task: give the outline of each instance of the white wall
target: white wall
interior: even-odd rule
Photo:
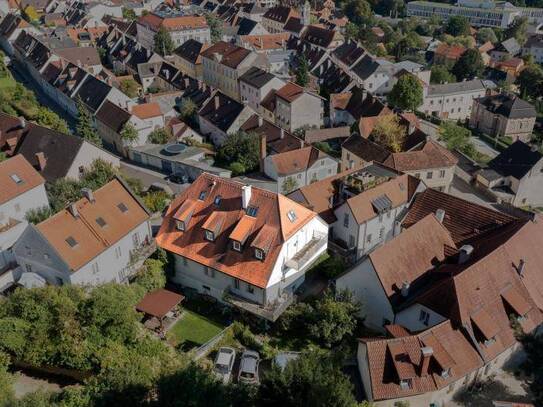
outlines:
[[[26,213],[30,210],[39,208],[50,205],[49,203],[45,189],[44,184],[41,184],[24,193],[19,195],[8,201],[0,205],[0,225],[8,222],[10,217],[16,220],[24,220]]]
[[[116,168],[120,168],[120,162],[119,158],[100,148],[91,143],[84,141],[74,160],[72,165],[66,175],[66,178],[78,179],[81,175],[80,171],[80,167],[89,168],[93,161],[100,159],[111,164]]]
[[[394,323],[401,325],[413,332],[425,330],[446,320],[446,318],[423,305],[417,303],[397,313]],[[429,314],[428,320],[428,324],[425,324],[423,320],[421,320],[421,310]]]

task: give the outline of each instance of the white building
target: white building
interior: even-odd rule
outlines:
[[[88,189],[82,191],[84,197],[48,219],[36,225],[29,225],[13,248],[16,259],[21,268],[20,273],[16,278],[23,278],[26,273],[41,278],[47,283],[56,285],[67,284],[95,285],[110,282],[127,282],[128,278],[134,274],[139,263],[147,256],[151,254],[154,247],[148,211],[121,180],[116,179],[93,192]]]
[[[275,321],[293,300],[293,294],[304,280],[305,273],[318,257],[326,251],[328,227],[315,213],[281,195],[208,174],[202,174],[189,188],[176,198],[170,206],[157,237],[158,245],[175,255],[175,275],[171,278],[174,282],[214,297],[218,300],[240,308],[268,320]]]

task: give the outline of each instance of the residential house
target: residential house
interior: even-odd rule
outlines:
[[[237,132],[246,121],[255,113],[249,106],[238,102],[219,92],[216,92],[213,97],[206,102],[198,112],[198,116],[201,134],[208,137],[214,145],[218,146],[222,145],[228,134]]]
[[[163,128],[165,125],[165,119],[160,107],[159,103],[155,102],[151,102],[147,103],[144,103],[131,106],[131,113],[135,116],[151,125],[152,128],[155,129]]]
[[[292,17],[298,17],[299,13],[293,8],[285,6],[276,6],[267,10],[262,17],[262,24],[266,30],[270,33],[279,33],[284,31],[284,27],[288,20]]]
[[[143,260],[154,251],[149,212],[123,182],[117,178],[95,191],[85,188],[82,192],[84,197],[46,220],[36,225],[29,225],[13,248],[16,259],[22,270],[21,279],[28,272],[45,282],[54,285],[71,284],[88,285],[92,286],[110,282],[126,283],[130,277],[134,275]]]
[[[531,206],[538,207],[543,204],[543,195],[541,185],[543,185],[543,165],[542,154],[535,148],[518,140],[489,162],[487,168],[480,170],[475,176],[476,185],[482,189],[498,202],[510,204],[519,207]]]
[[[516,56],[520,54],[521,50],[521,46],[515,38],[512,37],[500,43],[491,50],[489,54],[494,61],[502,61]]]
[[[469,123],[470,127],[497,138],[505,137],[509,137],[515,141],[520,140],[524,142],[530,141],[537,114],[534,106],[515,95],[504,93],[487,96],[474,100],[470,119]]]
[[[78,179],[95,160],[101,160],[111,164],[115,167],[120,167],[119,158],[80,137],[65,134],[40,126],[33,126],[23,137],[17,146],[16,153],[24,157],[41,175],[48,182],[53,182],[60,179]]]
[[[284,194],[289,193],[296,189],[334,175],[338,172],[338,162],[333,158],[312,146],[308,146],[302,148],[281,153],[269,155],[264,158],[264,173],[272,179],[277,181],[277,191]]]
[[[285,85],[285,82],[274,75],[257,67],[253,67],[248,70],[239,78],[240,94],[242,103],[246,103],[256,112],[260,114],[264,114],[261,104],[265,97],[273,90],[277,90],[281,88]]]
[[[202,43],[194,39],[189,39],[176,49],[173,54],[173,63],[185,74],[195,79],[202,80],[203,78],[203,69],[201,53],[210,46],[208,44]]]
[[[161,29],[167,30],[176,46],[183,44],[189,39],[193,39],[202,43],[208,43],[211,41],[210,34],[210,29],[207,24],[205,17],[193,15],[165,16],[155,13],[149,13],[140,17],[137,21],[137,41],[147,48],[154,49],[154,38],[157,32]]]
[[[543,34],[536,34],[531,36],[530,36],[522,48],[522,56],[526,56],[529,55],[533,56],[535,62],[539,63],[543,63]]]
[[[176,283],[193,289],[267,320],[275,321],[293,300],[293,294],[304,280],[305,272],[327,248],[327,225],[313,212],[281,195],[208,174],[203,174],[176,198],[170,206],[157,236],[157,244],[175,256],[175,273],[170,279]]]
[[[265,56],[257,54],[247,49],[221,41],[214,44],[202,52],[203,74],[204,81],[208,85],[221,90],[226,95],[240,102],[239,78],[248,70],[252,67],[256,66],[265,67]]]
[[[434,56],[433,63],[438,64],[450,66],[454,65],[464,53],[468,49],[461,45],[449,45],[446,43],[442,43],[434,50]]]
[[[275,92],[275,122],[281,127],[291,132],[304,127],[307,128],[314,127],[319,128],[323,126],[324,122],[324,99],[318,95],[307,91],[300,86],[289,81],[287,84]]]
[[[96,48],[92,47],[72,47],[70,48],[55,49],[56,54],[67,61],[84,69],[94,75],[98,75],[103,69],[99,54]]]
[[[380,245],[398,235],[400,231],[399,223],[416,194],[426,188],[423,182],[411,176],[403,174],[377,163],[370,162],[358,168],[345,171],[336,175],[302,187],[287,196],[318,213],[330,226],[329,239],[329,248],[349,263],[353,263]]]
[[[428,85],[424,87],[422,105],[416,109],[428,115],[433,115],[443,119],[460,120],[468,119],[471,115],[473,100],[485,96],[489,90],[497,86],[492,82],[476,79],[467,81],[454,83]]]
[[[455,169],[458,159],[455,155],[437,142],[432,140],[428,140],[419,146],[411,150],[397,153],[390,154],[384,162],[385,165],[423,180],[428,187],[447,192],[453,180]]]
[[[385,147],[355,133],[353,134],[343,142],[341,147],[342,151],[341,162],[340,166],[342,171],[358,168],[368,163],[372,162],[383,163],[390,156],[391,152]]]

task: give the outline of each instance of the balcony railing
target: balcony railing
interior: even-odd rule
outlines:
[[[308,266],[308,262],[320,251],[327,245],[328,241],[327,235],[323,234],[315,234],[313,238],[297,253],[290,259],[284,263],[286,267],[300,271]]]
[[[242,297],[234,293],[230,290],[227,296],[225,296],[225,300],[234,306],[260,317],[273,322],[277,320],[282,313],[292,304],[296,297],[291,293],[284,292],[278,299],[265,305],[257,303]]]

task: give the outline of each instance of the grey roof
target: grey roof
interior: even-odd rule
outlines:
[[[428,88],[428,96],[434,96],[454,94],[462,93],[479,91],[480,90],[484,90],[488,88],[493,88],[497,85],[490,81],[483,81],[479,79],[472,79],[474,80],[453,83],[441,84],[430,85]]]
[[[355,74],[364,80],[371,76],[380,66],[369,54],[366,54],[352,69]]]
[[[109,85],[89,75],[81,85],[78,90],[76,95],[73,96],[76,101],[79,96],[84,103],[94,114],[100,106],[109,93],[111,89]]]
[[[505,94],[497,94],[499,95],[494,95],[483,97],[478,100],[488,111],[505,117],[510,119],[531,118],[535,118],[537,114],[534,106],[515,95]]]
[[[134,151],[150,155],[160,158],[164,160],[183,163],[184,162],[191,159],[196,160],[205,153],[205,150],[198,147],[189,146],[181,143],[174,144],[168,144],[164,145],[154,144],[147,144],[130,148]],[[177,153],[173,154],[165,149],[173,145],[174,146],[180,146]]]
[[[543,48],[543,35],[533,35],[528,38],[528,39],[526,43],[524,44],[524,48],[532,48],[530,47],[539,48]]]
[[[202,50],[203,44],[199,41],[192,39],[188,39],[190,40],[185,41],[182,45],[175,50],[174,53],[184,59],[192,63],[196,63],[199,56]]]
[[[543,155],[536,149],[532,149],[531,146],[520,141],[516,141],[500,154],[488,163],[489,168],[504,176],[511,176],[519,180],[525,176],[533,167],[537,163],[542,159]]]
[[[245,82],[254,87],[260,89],[276,77],[274,75],[261,69],[256,67],[252,67],[240,77],[240,82]]]
[[[521,47],[517,40],[513,37],[501,42],[496,49],[500,51],[504,51],[507,52],[512,55],[516,55],[520,52],[521,48]]]

